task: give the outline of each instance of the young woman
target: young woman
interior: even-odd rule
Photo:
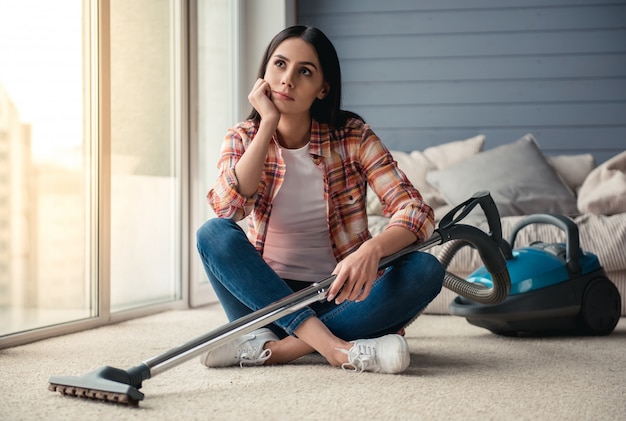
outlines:
[[[399,169],[386,148],[365,122],[354,114],[340,110],[341,82],[339,61],[333,45],[321,31],[313,27],[295,26],[281,31],[270,43],[262,59],[257,80],[248,97],[253,109],[248,119],[228,131],[221,150],[218,180],[207,196],[218,217],[207,221],[197,232],[197,245],[208,277],[229,319],[234,320],[266,306],[334,273],[336,277],[328,292],[327,302],[315,303],[250,334],[236,339],[204,355],[201,361],[208,367],[286,363],[317,350],[333,366],[360,371],[399,373],[408,368],[410,357],[407,342],[399,333],[440,291],[445,271],[431,254],[418,252],[403,256],[381,274],[377,268],[381,258],[396,252],[414,242],[426,240],[434,230],[433,212]],[[392,218],[384,232],[372,238],[368,230],[366,212],[366,184],[380,197],[385,213]],[[236,222],[246,217],[249,225],[246,234]]]

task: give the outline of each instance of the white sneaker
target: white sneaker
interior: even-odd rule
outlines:
[[[266,360],[271,357],[271,351],[262,348],[268,341],[277,341],[278,337],[268,328],[261,328],[222,345],[216,349],[209,352],[201,357],[201,363],[208,367],[225,367],[237,365],[241,367],[245,365],[263,365]]]
[[[350,350],[339,349],[348,355],[348,363],[341,364],[344,370],[350,370],[359,372],[368,371],[383,373],[401,373],[410,365],[410,354],[407,342],[402,336],[395,334],[390,334],[374,339],[363,339],[351,342],[354,344]]]

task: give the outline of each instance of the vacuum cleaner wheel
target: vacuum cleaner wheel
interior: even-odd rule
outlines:
[[[583,328],[587,334],[596,335],[608,335],[613,331],[619,320],[621,309],[621,298],[616,286],[609,279],[602,277],[594,279],[587,285],[582,299],[580,316]]]

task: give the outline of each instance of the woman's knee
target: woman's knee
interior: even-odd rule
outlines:
[[[237,223],[230,219],[220,218],[213,218],[208,220],[197,230],[196,237],[198,250],[201,251],[209,246],[214,246],[218,243],[221,247],[225,246],[228,247],[229,243],[237,238],[237,236],[243,234],[245,235]]]
[[[419,253],[414,253],[409,256],[410,264],[410,270],[414,277],[419,279],[419,287],[422,291],[427,290],[431,290],[433,295],[437,294],[441,291],[445,274],[445,270],[437,258],[432,254],[424,252],[417,252]]]

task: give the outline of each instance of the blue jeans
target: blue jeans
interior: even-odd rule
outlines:
[[[316,315],[336,336],[348,341],[363,338],[372,338],[399,331],[416,316],[435,298],[442,288],[444,269],[436,258],[430,254],[422,252],[414,252],[397,259],[375,282],[367,299],[361,302],[345,301],[338,305],[333,302],[318,302],[283,317],[269,326],[281,337],[292,334],[308,318]],[[197,246],[207,275],[230,321],[237,319],[281,299],[294,292],[287,282],[278,276],[264,260],[248,239],[242,228],[230,219],[213,218],[207,221],[197,232]]]

